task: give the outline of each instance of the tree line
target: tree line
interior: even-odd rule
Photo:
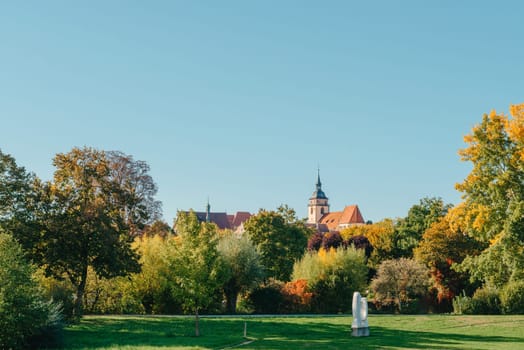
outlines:
[[[190,313],[195,315],[195,333],[199,333],[199,314],[206,313],[256,312],[261,313],[350,312],[352,291],[366,292],[375,312],[523,313],[524,306],[524,104],[510,107],[511,117],[491,112],[465,137],[466,148],[459,151],[462,160],[472,164],[471,173],[456,187],[463,195],[463,201],[457,205],[446,204],[439,198],[424,198],[410,208],[406,217],[379,221],[324,234],[315,232],[296,216],[294,210],[284,205],[274,210],[261,210],[244,224],[245,232],[241,235],[219,229],[212,223],[200,222],[194,213],[179,213],[172,227],[161,220],[161,203],[155,199],[157,187],[150,175],[147,164],[121,152],[99,150],[87,147],[56,155],[52,162],[56,169],[52,181],[43,181],[17,164],[14,158],[0,151],[0,243],[2,258],[0,286],[0,329],[6,329],[0,336],[9,348],[27,343],[44,334],[56,334],[59,310],[70,321],[78,320],[84,313]],[[19,318],[40,316],[41,322],[33,322],[29,330],[18,330],[13,326],[32,323],[13,320],[9,315],[18,306],[17,297],[31,299],[26,312],[18,312]],[[27,285],[18,291],[15,285]]]

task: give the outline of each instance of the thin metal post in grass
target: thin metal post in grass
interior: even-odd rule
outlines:
[[[244,338],[248,337],[247,336],[247,321],[245,321],[244,324]]]

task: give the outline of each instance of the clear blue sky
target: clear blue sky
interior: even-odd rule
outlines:
[[[345,204],[358,204],[366,220],[405,216],[409,208],[424,196],[440,196],[447,202],[457,203],[461,199],[453,185],[465,177],[471,166],[460,162],[456,151],[463,146],[462,137],[491,109],[507,113],[509,104],[524,102],[524,2],[517,1],[236,1],[4,1],[0,3],[0,148],[43,179],[51,179],[53,155],[84,145],[107,150],[120,150],[150,164],[152,175],[159,186],[158,199],[163,201],[164,219],[171,223],[177,209],[203,210],[209,195],[213,211],[273,209],[285,202],[305,218],[307,201],[315,186],[317,163],[332,210],[341,210]]]

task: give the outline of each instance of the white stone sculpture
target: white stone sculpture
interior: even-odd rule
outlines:
[[[369,329],[367,317],[368,315],[368,309],[367,298],[362,298],[359,292],[354,292],[353,296],[352,307],[353,322],[352,323],[352,336],[369,336]]]

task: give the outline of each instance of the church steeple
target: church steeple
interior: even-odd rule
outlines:
[[[325,194],[322,189],[322,184],[320,178],[320,171],[318,167],[317,172],[317,176],[316,189],[309,200],[308,209],[308,223],[314,224],[318,223],[323,215],[329,213],[329,209],[328,198]]]
[[[210,221],[210,207],[209,198],[207,199],[206,212],[206,220],[205,220],[208,224]]]

